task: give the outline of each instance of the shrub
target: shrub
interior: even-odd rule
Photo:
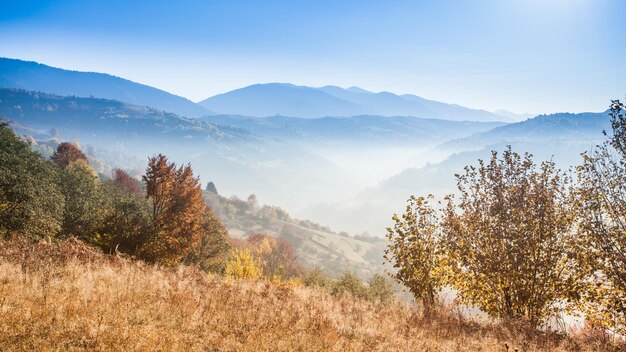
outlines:
[[[236,279],[259,279],[262,275],[262,270],[256,262],[251,252],[246,249],[234,249],[231,254],[225,265],[225,274]]]

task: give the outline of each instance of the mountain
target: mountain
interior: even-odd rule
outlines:
[[[259,117],[277,115],[301,117],[309,118],[327,116],[348,116],[364,114],[368,111],[366,107],[347,101],[313,88],[279,83],[271,83],[269,84],[257,84],[211,97],[198,103],[206,108],[222,114],[235,114]]]
[[[449,149],[467,148],[472,149],[478,149],[491,144],[512,143],[518,143],[522,142],[541,145],[550,145],[556,142],[565,143],[573,143],[588,147],[593,145],[603,137],[601,132],[610,128],[607,111],[602,113],[561,113],[546,115],[540,115],[524,121],[497,127],[491,130],[477,133],[463,138],[446,142],[442,146]]]
[[[317,88],[280,83],[269,83],[267,84],[257,84],[214,96],[200,102],[199,104],[220,114],[244,115],[258,117],[277,115],[311,118],[315,117],[369,115],[394,116],[409,116],[460,121],[510,121],[508,117],[501,116],[482,110],[471,109],[457,105],[428,100],[414,95],[398,95],[387,92],[373,93],[357,87],[352,87],[345,89],[334,86],[328,86]]]
[[[501,116],[506,117],[514,121],[521,121],[537,116],[536,114],[526,113],[518,113],[512,112],[504,109],[500,109],[492,112],[495,114]]]
[[[0,58],[0,88],[16,88],[37,91],[66,96],[93,97],[103,98],[121,101],[137,105],[143,105],[189,117],[197,117],[210,114],[210,111],[186,99],[155,88],[110,75],[100,73],[72,71],[56,68],[33,62],[7,58]]]

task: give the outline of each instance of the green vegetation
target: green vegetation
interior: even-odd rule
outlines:
[[[0,236],[6,237],[14,233],[19,233],[34,239],[55,236],[61,229],[63,218],[64,199],[59,186],[59,170],[30,149],[29,145],[19,139],[9,128],[7,124],[0,122]]]
[[[161,155],[150,159],[144,178],[145,187],[121,170],[116,170],[112,179],[101,180],[90,166],[84,153],[75,145],[61,142],[49,161],[30,149],[29,145],[17,137],[5,123],[0,128],[0,217],[3,221],[0,226],[0,235],[7,237],[13,234],[25,235],[34,239],[75,237],[108,252],[117,251],[135,256],[146,261],[170,265],[186,262],[197,263],[206,268],[212,268],[211,259],[219,256],[227,250],[225,228],[213,214],[203,201],[199,183],[190,166],[177,167]]]

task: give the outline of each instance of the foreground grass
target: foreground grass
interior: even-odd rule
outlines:
[[[533,333],[493,325],[485,326],[462,319],[460,315],[444,311],[428,314],[399,303],[379,305],[346,297],[333,297],[322,291],[305,288],[289,288],[258,282],[236,282],[215,276],[209,276],[192,267],[169,269],[150,266],[119,257],[103,255],[76,241],[53,245],[45,243],[33,244],[24,241],[0,242],[0,351],[68,351],[78,350],[101,351],[399,351],[568,351],[602,351],[619,349],[601,338],[588,337],[568,338],[554,334]]]

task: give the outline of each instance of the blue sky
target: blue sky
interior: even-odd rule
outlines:
[[[254,83],[283,82],[312,86],[337,85],[345,87],[356,85],[369,90],[416,94],[427,98],[490,110],[502,108],[517,112],[598,111],[606,109],[610,99],[623,98],[626,93],[626,0],[602,0],[369,1],[365,0],[253,1],[224,0],[220,1],[128,1],[115,0],[52,1],[0,0],[0,56],[32,60],[63,68],[109,73],[160,88],[197,101],[212,95]]]

